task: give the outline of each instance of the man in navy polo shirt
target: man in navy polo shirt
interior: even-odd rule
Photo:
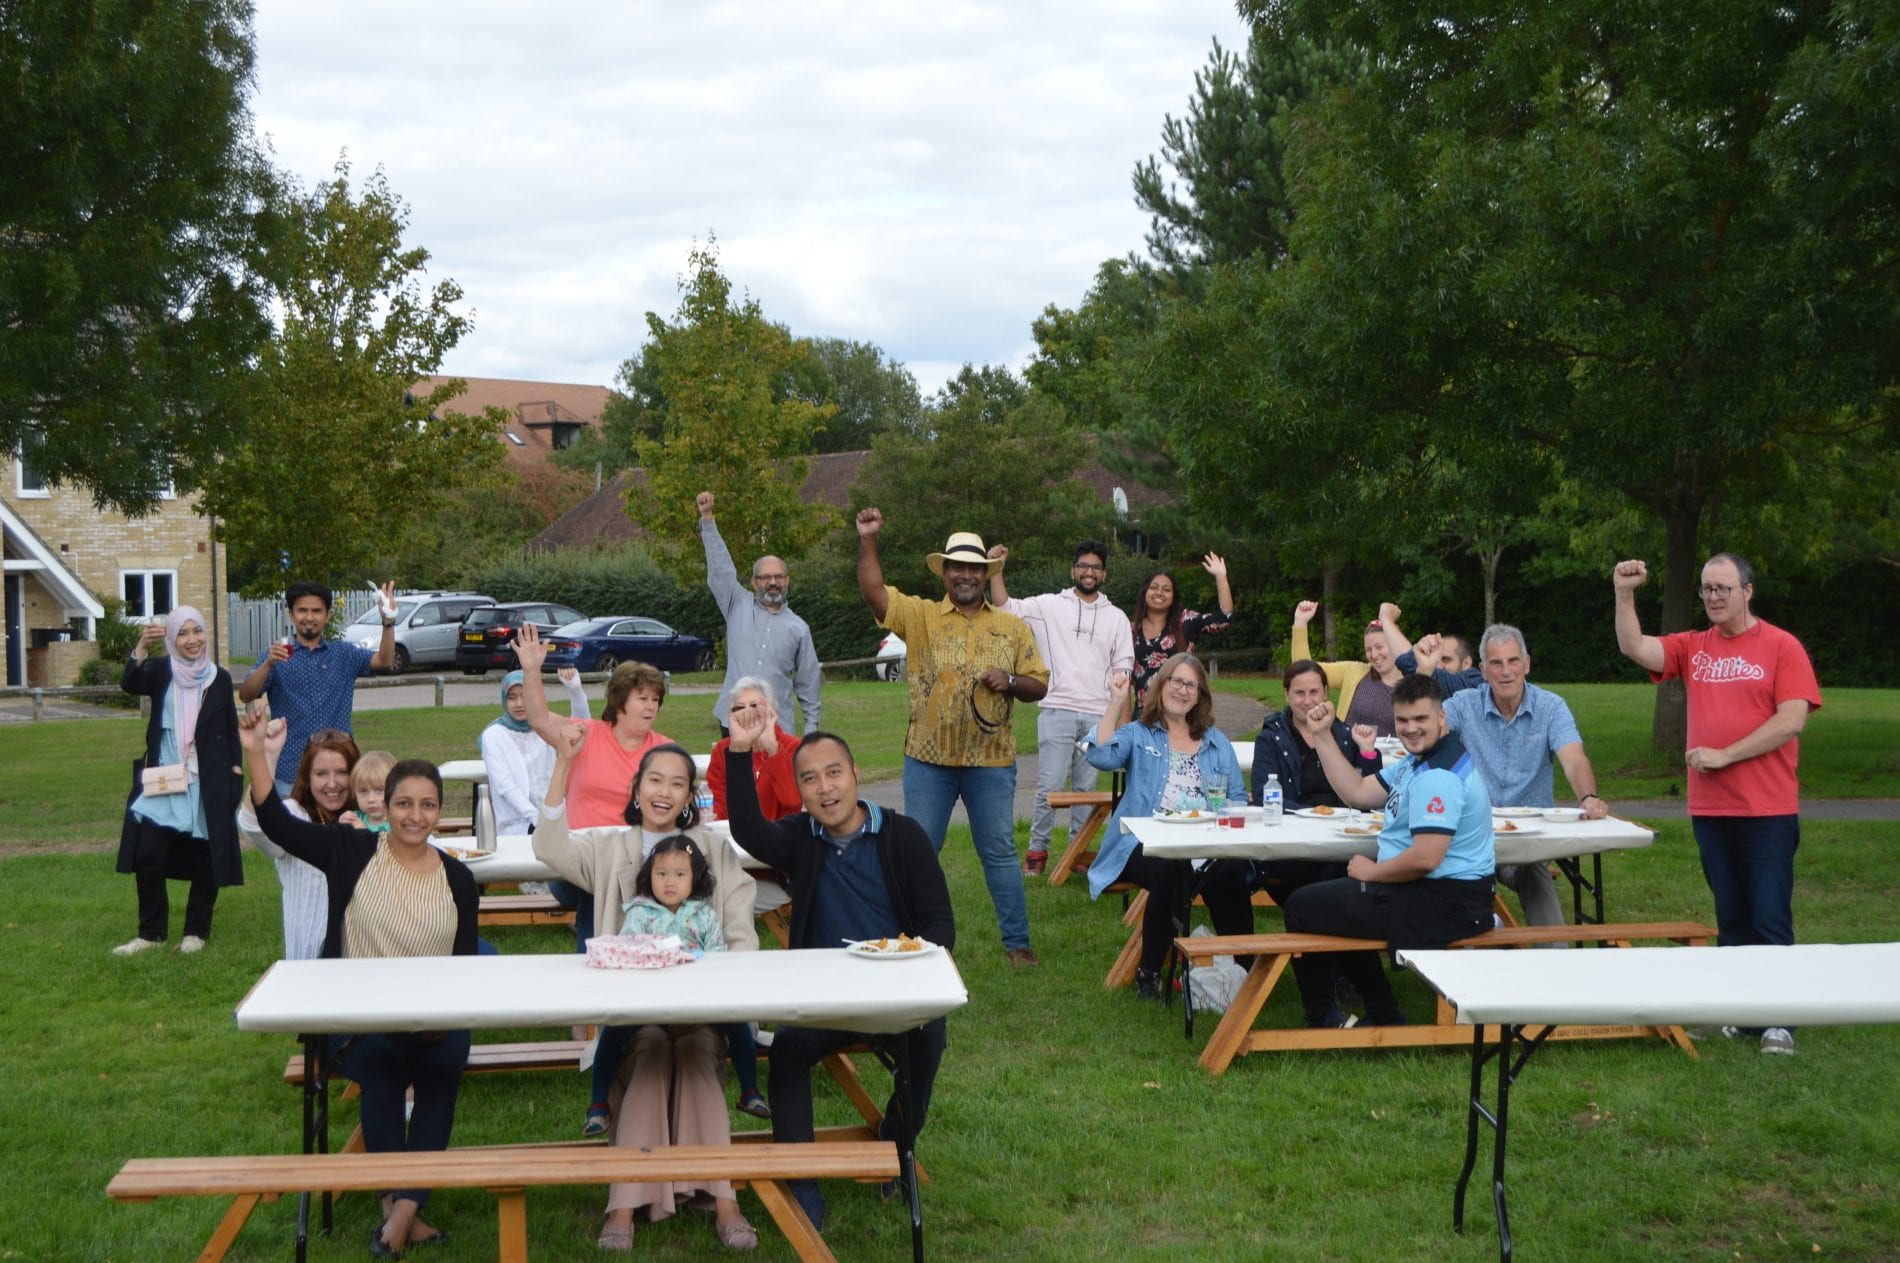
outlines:
[[[931,840],[917,821],[859,799],[857,766],[844,739],[830,732],[807,732],[794,756],[794,770],[804,810],[775,822],[764,820],[755,791],[751,749],[765,729],[762,710],[732,710],[727,776],[728,808],[733,840],[751,856],[791,874],[792,912],[789,948],[837,947],[841,940],[892,938],[905,933],[951,950],[955,942],[954,912],[946,881]],[[847,1031],[785,1026],[773,1038],[769,1083],[775,1142],[808,1142],[815,1139],[810,1074],[826,1055],[865,1038]],[[898,1037],[907,1042],[911,1072],[913,1134],[922,1129],[946,1041],[946,1020],[940,1017]],[[826,1203],[814,1180],[793,1180],[788,1187],[816,1226],[823,1227]],[[879,1132],[882,1139],[897,1139],[894,1093]]]
[[[1491,927],[1495,861],[1490,799],[1473,759],[1449,728],[1438,684],[1427,676],[1408,675],[1392,689],[1395,728],[1410,757],[1363,780],[1329,736],[1334,707],[1326,701],[1307,712],[1300,722],[1313,737],[1330,784],[1343,802],[1352,807],[1385,809],[1376,859],[1357,855],[1349,862],[1346,878],[1304,886],[1289,898],[1284,914],[1288,931],[1385,940],[1391,948],[1438,948]],[[1368,1021],[1382,1026],[1405,1023],[1377,952],[1306,954],[1293,962],[1309,1027],[1348,1027],[1357,1020],[1341,1012],[1333,1000],[1336,974],[1344,973],[1365,1000]]]
[[[383,630],[380,644],[374,654],[346,641],[326,639],[333,594],[327,586],[313,581],[298,581],[287,586],[285,597],[295,637],[271,644],[239,687],[239,696],[247,703],[266,695],[272,716],[286,720],[286,739],[274,771],[279,794],[289,795],[305,748],[313,734],[331,728],[351,732],[355,679],[373,671],[390,669],[395,663],[395,607],[393,582],[383,584],[379,598]]]

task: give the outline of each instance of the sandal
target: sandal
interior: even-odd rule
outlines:
[[[598,1102],[588,1106],[581,1133],[584,1138],[594,1138],[606,1134],[610,1125],[610,1108],[604,1103]]]
[[[736,1251],[749,1251],[757,1248],[758,1238],[756,1231],[747,1221],[741,1221],[717,1228],[717,1234],[720,1242],[726,1249]]]
[[[608,1252],[630,1252],[633,1246],[634,1226],[631,1221],[624,1225],[604,1225],[597,1240],[597,1245],[600,1250]]]
[[[763,1094],[755,1089],[743,1091],[738,1099],[737,1108],[748,1115],[763,1119],[769,1119],[773,1116],[770,1106]]]

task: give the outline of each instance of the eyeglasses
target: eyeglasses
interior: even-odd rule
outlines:
[[[1105,565],[1095,563],[1075,562],[1072,568],[1079,571],[1098,573],[1105,573]]]
[[[1731,594],[1737,592],[1739,588],[1733,585],[1704,584],[1697,589],[1700,595],[1706,599],[1725,599]]]
[[[1199,686],[1197,682],[1191,678],[1177,674],[1169,677],[1165,685],[1170,688],[1183,689],[1192,692],[1198,692]]]
[[[785,572],[775,573],[754,574],[752,578],[754,582],[777,583],[782,583],[786,581],[788,576]]]

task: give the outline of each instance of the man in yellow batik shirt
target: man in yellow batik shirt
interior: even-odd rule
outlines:
[[[990,605],[985,596],[990,573],[1002,562],[990,560],[981,538],[971,533],[953,533],[942,552],[927,555],[928,567],[943,579],[946,594],[940,602],[902,594],[885,584],[876,544],[884,516],[874,507],[857,514],[859,587],[879,625],[906,641],[910,712],[904,756],[904,813],[920,823],[939,852],[957,799],[963,801],[1009,960],[1018,967],[1039,963],[1030,945],[1027,908],[1014,840],[1015,747],[1011,711],[1014,700],[1037,701],[1046,693],[1048,672],[1025,622]]]

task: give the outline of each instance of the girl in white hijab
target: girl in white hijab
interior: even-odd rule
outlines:
[[[138,936],[112,950],[116,955],[133,955],[162,945],[168,937],[168,878],[190,881],[180,952],[197,953],[208,941],[218,887],[243,884],[234,812],[242,789],[232,677],[211,658],[204,616],[192,606],[179,606],[161,623],[147,624],[124,670],[122,689],[152,699],[144,757],[135,763],[133,786],[123,825],[117,869],[136,876],[139,908]],[[163,639],[166,657],[149,658],[149,649]]]

